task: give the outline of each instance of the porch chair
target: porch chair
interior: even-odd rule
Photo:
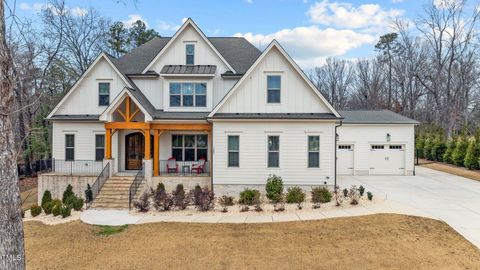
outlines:
[[[167,161],[166,168],[167,166],[167,173],[172,173],[170,172],[177,173],[178,173],[178,165],[175,158],[174,157],[170,157]]]
[[[205,171],[206,159],[204,158],[200,158],[198,162],[199,163],[193,164],[191,169],[192,173],[195,171],[198,173],[196,174],[204,173]]]

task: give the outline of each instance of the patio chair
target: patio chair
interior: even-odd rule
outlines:
[[[167,160],[166,168],[167,166],[167,173],[178,173],[178,165],[175,158],[172,157]]]
[[[198,162],[199,163],[193,164],[191,169],[192,173],[196,171],[198,173],[196,174],[204,173],[205,171],[206,159],[204,158],[200,158]]]

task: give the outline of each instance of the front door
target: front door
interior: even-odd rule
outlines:
[[[126,162],[125,166],[127,170],[139,170],[142,165],[142,161],[144,157],[144,137],[142,133],[138,132],[137,133],[133,133],[126,135],[125,139],[126,145],[125,144],[126,154]]]

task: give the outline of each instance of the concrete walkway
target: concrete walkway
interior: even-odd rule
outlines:
[[[426,217],[444,221],[480,249],[480,182],[417,166],[417,176],[342,176],[337,180],[341,188],[349,187],[353,185],[362,185],[372,192],[376,198],[383,198],[375,203],[364,202],[363,205],[334,208],[311,210],[306,209],[292,213],[263,213],[249,212],[236,215],[217,213],[210,215],[166,215],[144,216],[129,215],[128,211],[104,210],[88,210],[83,212],[80,218],[84,223],[100,225],[142,224],[160,222],[187,222],[210,223],[258,223],[315,220],[328,218],[357,216],[381,213],[393,213]]]

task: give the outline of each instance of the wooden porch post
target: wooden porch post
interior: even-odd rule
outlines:
[[[159,131],[160,130],[156,129],[154,131],[154,151],[153,156],[153,174],[154,176],[158,176],[159,174]]]
[[[105,153],[105,159],[111,159],[112,154],[111,143],[111,129],[106,129],[105,140],[106,138]]]
[[[208,138],[209,160],[209,170],[210,176],[212,173],[212,169],[213,151],[213,145],[212,130],[208,131]]]
[[[147,160],[151,159],[150,152],[150,129],[146,129],[144,130],[145,144],[145,152],[144,159]]]

